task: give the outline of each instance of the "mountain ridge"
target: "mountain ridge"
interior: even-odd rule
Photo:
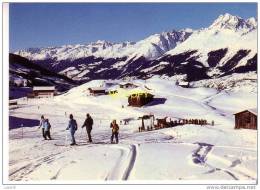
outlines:
[[[254,18],[245,19],[227,13],[219,16],[208,28],[203,28],[198,30],[186,29],[169,31],[151,35],[144,39],[137,42],[128,42],[116,43],[100,40],[84,45],[66,45],[57,47],[41,48],[34,48],[28,51],[24,50],[18,51],[16,53],[29,59],[42,66],[73,79],[81,81],[96,79],[108,79],[128,77],[146,78],[155,75],[186,75],[186,80],[191,81],[224,76],[236,72],[244,72],[255,71],[257,66],[257,44],[256,40],[257,34],[257,20]]]

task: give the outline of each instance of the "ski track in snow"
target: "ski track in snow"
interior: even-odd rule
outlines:
[[[228,174],[234,178],[235,180],[239,180],[242,176],[242,178],[246,178],[252,180],[256,180],[256,178],[254,176],[253,172],[245,168],[240,166],[241,162],[239,159],[237,159],[233,161],[227,160],[229,159],[225,159],[222,157],[217,156],[213,154],[212,153],[211,157],[214,157],[218,159],[224,164],[226,165],[226,168],[222,168],[216,167],[212,165],[207,163],[206,165],[211,168],[213,169],[208,172],[220,171],[224,172]]]
[[[210,144],[204,143],[195,143],[193,144],[197,144],[200,146],[193,152],[192,157],[192,161],[196,164],[203,165],[209,168],[210,170],[204,173],[207,174],[212,173],[217,171],[222,172],[224,172],[229,175],[235,180],[239,180],[240,179],[239,175],[243,175],[242,176],[252,180],[256,180],[255,178],[247,174],[242,170],[244,169],[237,170],[233,170],[231,169],[235,167],[240,164],[241,164],[241,161],[239,160],[238,159],[232,162],[231,162],[228,160],[219,157],[217,158],[221,159],[225,162],[232,163],[229,165],[227,165],[227,168],[220,168],[215,166],[208,163],[207,162],[207,158],[208,154],[210,154],[214,147],[215,146]],[[217,157],[215,154],[214,157]]]
[[[125,180],[127,180],[129,177],[134,166],[136,160],[137,154],[137,150],[136,145],[130,145],[130,156],[127,157],[129,157],[128,160],[129,158],[129,163],[125,171],[122,179]]]
[[[102,145],[108,146],[109,148],[116,149],[120,151],[120,155],[115,162],[115,166],[111,169],[107,175],[104,180],[128,180],[134,167],[136,161],[137,153],[137,145],[133,144],[126,144],[131,138],[141,136],[146,136],[145,132],[143,133],[137,133],[129,135],[123,133],[121,138],[122,143],[118,144],[106,145],[109,141],[100,143],[102,139],[109,139],[110,135],[100,133],[102,134],[96,139],[96,143],[89,144],[80,142],[79,145],[87,146],[86,148],[96,147]],[[210,169],[204,174],[215,172],[224,172],[233,177],[234,180],[238,180],[240,174],[250,179],[255,180],[255,178],[240,171],[234,171],[231,169],[242,163],[237,160],[233,161],[230,166],[227,167],[230,169],[216,167],[207,163],[207,157],[211,152],[215,145],[200,142],[190,143],[179,143],[181,144],[190,145],[197,144],[198,148],[194,150],[192,156],[192,160],[195,164],[202,165]],[[13,180],[21,180],[40,166],[44,163],[50,163],[59,159],[64,152],[64,148],[61,148],[59,152],[34,160],[30,160],[31,164],[27,164],[24,166],[12,172],[10,172],[9,177]],[[168,138],[164,138],[166,139],[159,142],[150,141],[144,143],[176,143],[174,139]],[[49,179],[56,180],[61,172],[63,167],[67,167],[64,165],[59,168],[54,176]],[[79,146],[71,147],[69,146],[65,152],[71,150],[71,148],[76,148]],[[231,146],[227,148],[237,148]]]
[[[122,146],[117,145],[112,147],[120,150],[120,155],[115,165],[111,171],[109,171],[109,172],[105,178],[106,182],[108,180],[128,180],[129,177],[134,166],[137,154],[136,145],[132,144],[126,148]]]
[[[63,151],[55,154],[51,154],[47,156],[41,157],[43,158],[31,159],[29,161],[30,163],[23,166],[22,167],[15,170],[9,173],[9,178],[11,178],[13,180],[21,180],[27,175],[31,173],[44,163],[49,164],[53,162],[58,160],[57,156],[63,153],[64,151],[65,150],[61,150]],[[62,158],[61,156],[60,158]]]
[[[115,166],[109,172],[105,178],[105,180],[128,180],[134,167],[137,155],[137,145],[131,144],[126,147],[126,145],[123,141],[123,144],[115,145],[108,146],[111,148],[120,150],[120,155],[115,162]],[[204,165],[210,169],[207,173],[213,173],[211,172],[221,171],[226,173],[233,177],[236,181],[240,178],[236,176],[236,172],[234,172],[230,169],[226,169],[215,167],[207,163],[207,156],[211,151],[214,147],[214,145],[203,143],[194,143],[200,145],[193,153],[192,157],[195,164]],[[41,165],[46,162],[46,163],[50,163],[58,160],[57,156],[65,152],[63,148],[62,151],[55,154],[49,155],[42,158],[29,161],[33,164],[28,164],[16,170],[17,171],[10,172],[9,177],[13,180],[21,180],[36,169]],[[86,147],[89,148],[102,145],[103,144],[98,142],[91,144],[86,144]],[[50,179],[53,180],[57,179],[61,171],[64,166],[57,170],[56,174]],[[234,161],[230,166],[230,168],[234,167],[240,164],[239,161]],[[124,137],[120,140],[125,140],[131,138],[135,134],[127,136],[121,135]],[[243,172],[239,172],[240,175],[243,175],[253,180],[255,178],[245,174]],[[174,141],[165,140],[157,143],[172,143]],[[101,139],[110,137],[110,135],[101,135]],[[70,147],[66,150],[70,152]],[[142,134],[136,133],[137,136]],[[157,142],[146,142],[149,143],[155,143]],[[189,144],[187,143],[181,143],[184,144]]]
[[[219,168],[217,168],[208,164],[206,161],[206,158],[207,156],[214,146],[210,144],[202,143],[195,143],[199,145],[198,149],[196,149],[192,155],[193,159],[192,161],[196,164],[205,165],[205,166],[210,168],[210,171],[206,172],[207,173],[211,173],[217,171],[222,171],[228,174],[236,180],[238,180],[238,178],[231,172],[227,170]]]
[[[198,149],[195,150],[192,156],[193,158],[193,162],[196,164],[205,164],[206,160],[206,157],[208,153],[212,150],[213,145],[204,143],[194,143],[199,145]]]

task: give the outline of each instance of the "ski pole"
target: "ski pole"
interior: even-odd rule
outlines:
[[[83,128],[81,128],[81,131],[79,139],[81,140],[81,139]]]
[[[66,145],[67,143],[68,135],[66,130],[65,142],[64,144]]]

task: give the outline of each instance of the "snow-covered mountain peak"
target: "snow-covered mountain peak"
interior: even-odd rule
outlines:
[[[194,30],[190,28],[185,28],[180,30],[179,31],[179,32],[183,32],[192,33]]]
[[[136,43],[131,49],[132,56],[134,56],[137,58],[141,56],[143,56],[149,60],[154,59],[162,55],[166,52],[174,48],[179,44],[186,40],[190,35],[191,33],[183,31],[179,31],[173,30],[171,31],[166,31],[159,34],[155,34],[148,37]],[[130,52],[129,50],[126,51]]]
[[[213,23],[209,28],[210,29],[227,29],[236,31],[240,30],[244,32],[246,32],[256,28],[257,23],[255,19],[253,18],[247,19],[249,20],[244,20],[244,19],[238,16],[234,16],[228,13],[219,16]]]
[[[105,48],[109,47],[114,45],[114,43],[104,40],[98,40],[98,41],[90,43],[90,45],[95,46],[99,46]]]
[[[28,48],[24,51],[28,51],[32,53],[36,53],[40,52],[41,49],[39,48]]]
[[[247,23],[255,28],[257,27],[257,22],[256,18],[252,17],[248,18],[246,21]]]
[[[99,40],[95,42],[98,44],[100,44],[111,43],[109,41],[103,40]]]

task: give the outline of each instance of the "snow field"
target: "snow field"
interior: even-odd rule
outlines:
[[[72,89],[65,94],[49,99],[31,100],[27,103],[19,99],[19,108],[10,111],[10,116],[32,119],[39,119],[42,114],[47,117],[52,125],[51,134],[54,140],[48,141],[42,141],[41,130],[36,127],[23,127],[23,139],[21,135],[22,128],[9,130],[9,179],[14,182],[19,181],[28,181],[48,183],[52,182],[66,182],[73,181],[79,183],[114,181],[119,182],[128,180],[141,182],[147,180],[153,180],[159,183],[163,181],[178,183],[184,179],[186,184],[193,180],[197,181],[208,180],[227,180],[231,181],[244,180],[254,183],[257,178],[256,172],[257,156],[257,133],[253,130],[234,130],[234,118],[233,113],[249,107],[256,107],[256,93],[243,91],[235,93],[203,88],[197,88],[185,89],[174,85],[172,81],[159,78],[153,78],[145,81],[132,81],[138,85],[150,87],[152,93],[157,97],[166,99],[165,103],[138,108],[123,106],[127,104],[127,98],[121,95],[117,97],[105,96],[92,97],[87,95],[86,88],[103,85],[103,81],[93,81]],[[138,132],[138,128],[141,124],[141,120],[136,119],[141,116],[150,113],[154,114],[157,119],[167,116],[174,119],[185,118],[207,119],[209,123],[214,120],[215,126],[186,125],[152,131]],[[69,146],[70,142],[69,134],[65,129],[68,123],[68,116],[72,112],[79,126],[75,136],[78,146]],[[87,135],[85,129],[81,129],[86,113],[90,113],[95,121],[92,132],[93,144],[87,143]],[[115,118],[120,127],[119,144],[110,144],[111,130],[108,125]],[[125,125],[118,120],[130,118],[129,124]]]

